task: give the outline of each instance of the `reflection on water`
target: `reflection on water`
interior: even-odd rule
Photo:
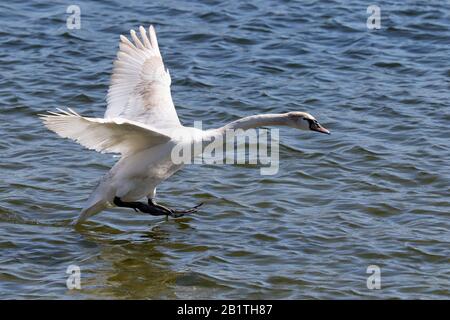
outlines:
[[[81,9],[82,30],[66,30],[66,3],[0,3],[0,154],[0,298],[108,299],[117,298],[449,298],[450,273],[448,269],[450,193],[448,126],[450,120],[448,86],[450,74],[448,59],[449,10],[443,2],[397,4],[380,0],[382,30],[366,30],[366,5],[356,1],[335,1],[325,6],[319,2],[236,2],[226,3],[170,1],[138,3],[77,1]],[[69,226],[101,176],[117,161],[113,157],[89,151],[46,130],[36,116],[43,111],[66,105],[87,116],[102,116],[112,63],[118,44],[118,35],[134,27],[155,23],[163,56],[172,76],[173,97],[181,120],[186,126],[201,118],[204,128],[217,127],[241,116],[297,110],[309,111],[334,133],[330,136],[309,134],[285,128],[280,129],[280,169],[276,176],[261,176],[259,167],[245,165],[235,166],[191,165],[158,187],[158,201],[174,207],[189,207],[204,200],[201,212],[176,220],[153,217],[122,209],[107,210],[76,230]],[[370,290],[366,287],[367,267],[374,264],[381,268],[382,290]],[[67,267],[74,264],[81,267],[81,290],[66,289]]]
[[[166,255],[158,247],[161,242],[167,241],[168,237],[167,232],[158,226],[148,226],[148,231],[131,236],[117,230],[103,226],[90,226],[80,232],[85,240],[95,244],[100,248],[96,258],[102,263],[103,267],[87,271],[90,280],[84,285],[88,288],[84,292],[90,296],[100,298],[114,297],[119,298],[177,298],[171,288],[177,277],[177,272],[171,271],[166,260]],[[109,238],[112,232],[117,236],[113,239]],[[147,283],[152,283],[151,287]]]

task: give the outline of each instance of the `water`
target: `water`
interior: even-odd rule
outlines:
[[[321,4],[315,1],[252,1],[248,3],[153,1],[76,2],[81,8],[81,30],[66,29],[66,1],[56,1],[46,4],[5,1],[0,4],[0,250],[0,298],[276,298],[374,298],[449,298],[450,271],[449,264],[449,162],[450,6],[447,1],[376,1],[381,9],[381,30],[367,30],[366,2],[337,0]],[[301,110],[312,112],[333,134],[329,136],[283,128],[280,132],[280,168],[277,176],[261,176],[258,166],[189,166],[158,187],[158,200],[174,207],[186,207],[205,200],[206,206],[192,217],[170,220],[138,214],[126,209],[105,210],[77,231],[66,225],[76,216],[96,183],[117,159],[89,151],[44,129],[36,114],[65,105],[87,116],[102,116],[105,106],[105,96],[120,34],[149,23],[155,24],[166,65],[171,71],[173,96],[181,121],[188,126],[201,119],[207,128],[217,127],[244,115]],[[80,265],[82,290],[66,289],[67,266]],[[368,265],[381,267],[381,290],[369,290],[366,286]]]

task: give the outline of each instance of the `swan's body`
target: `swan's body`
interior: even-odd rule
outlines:
[[[154,29],[150,25],[148,37],[144,28],[140,27],[140,40],[132,29],[131,34],[134,44],[122,35],[119,49],[107,97],[108,106],[103,118],[85,118],[71,110],[42,115],[42,119],[48,128],[65,138],[71,138],[86,147],[101,152],[121,153],[121,158],[103,178],[88,200],[77,221],[80,222],[110,206],[126,206],[146,212],[143,204],[133,202],[145,197],[149,199],[149,208],[168,215],[164,208],[153,203],[157,185],[182,168],[183,164],[175,164],[171,157],[173,147],[181,143],[200,144],[230,129],[247,129],[261,126],[282,125],[328,133],[311,115],[303,112],[251,116],[238,120],[218,129],[204,131],[194,128],[181,126],[171,96],[170,88],[171,78],[163,63]]]

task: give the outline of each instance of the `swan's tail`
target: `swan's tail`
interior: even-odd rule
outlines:
[[[108,182],[105,176],[92,193],[77,219],[73,223],[74,225],[78,225],[94,215],[109,207],[108,196],[108,190],[109,192]]]
[[[87,207],[83,208],[78,217],[74,222],[75,226],[83,222],[89,218],[90,217],[100,212],[106,208],[108,207],[108,203],[105,201],[100,201],[96,203]]]

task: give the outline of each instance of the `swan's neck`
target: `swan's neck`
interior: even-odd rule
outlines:
[[[255,115],[242,118],[238,120],[232,122],[218,129],[224,132],[227,130],[236,130],[240,129],[245,130],[265,126],[287,126],[287,118],[288,120],[287,114],[266,114],[262,115]]]

